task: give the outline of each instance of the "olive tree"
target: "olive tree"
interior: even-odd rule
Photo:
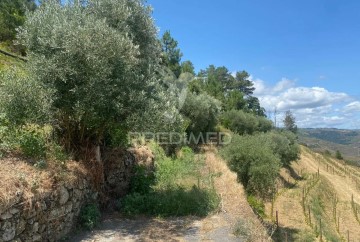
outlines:
[[[151,9],[140,0],[104,0],[70,1],[63,5],[58,0],[49,0],[43,2],[35,12],[28,14],[26,24],[19,30],[19,41],[27,47],[29,61],[27,65],[28,71],[36,81],[53,92],[52,110],[59,131],[64,138],[68,150],[88,142],[101,143],[106,133],[120,123],[127,131],[129,118],[133,119],[135,114],[158,101],[163,101],[159,96],[159,74],[161,51],[157,38],[157,30],[151,17]],[[136,119],[145,123],[148,120]]]

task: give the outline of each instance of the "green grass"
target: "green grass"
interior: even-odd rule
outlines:
[[[188,215],[205,216],[218,208],[220,199],[213,187],[211,174],[204,175],[201,171],[204,167],[204,163],[199,155],[195,155],[191,149],[187,147],[182,148],[176,157],[171,158],[166,156],[163,150],[155,144],[150,145],[155,155],[155,171],[152,173],[147,172],[143,167],[136,168],[136,174],[131,183],[131,193],[123,199],[119,201],[121,211],[130,216],[142,214],[165,217],[170,216],[184,216]]]

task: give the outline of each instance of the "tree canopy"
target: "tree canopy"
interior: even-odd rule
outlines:
[[[120,123],[126,124],[129,119],[133,119],[134,113],[141,113],[150,103],[154,104],[152,100],[162,100],[157,94],[164,93],[159,89],[157,71],[160,67],[161,50],[157,38],[157,30],[152,20],[150,8],[146,7],[141,0],[128,1],[106,0],[89,0],[85,6],[76,1],[62,5],[57,0],[50,0],[41,4],[37,11],[29,15],[28,19],[20,31],[19,36],[21,43],[27,47],[29,57],[28,70],[32,78],[53,92],[52,111],[63,137],[67,137],[67,146],[71,147],[75,143],[90,140],[94,142],[101,142],[107,130],[115,124]]]
[[[297,128],[296,121],[295,117],[291,111],[290,110],[285,113],[284,121],[283,119],[283,121],[285,129],[290,131],[294,133],[297,133]]]
[[[23,48],[20,46],[15,46],[12,40],[15,40],[17,32],[17,28],[23,25],[26,19],[26,11],[33,11],[37,8],[34,0],[1,0],[0,3],[0,42],[7,42],[7,45],[12,47],[13,51],[18,51],[25,55]]]

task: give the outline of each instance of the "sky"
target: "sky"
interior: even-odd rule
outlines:
[[[197,70],[204,69],[209,65],[225,66],[232,72],[245,70],[250,74],[256,88],[255,94],[260,100],[262,106],[266,108],[269,118],[274,117],[275,107],[280,117],[287,110],[291,110],[295,116],[299,127],[316,127],[360,129],[360,1],[354,0],[341,1],[337,0],[261,0],[225,0],[219,1],[197,0],[148,0],[148,4],[153,7],[153,17],[161,35],[165,30],[170,30],[173,37],[179,42],[179,46],[184,55],[182,60],[191,60]]]

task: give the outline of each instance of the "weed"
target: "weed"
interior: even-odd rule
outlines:
[[[101,215],[98,207],[97,204],[88,204],[81,209],[79,217],[79,221],[82,227],[83,227],[86,229],[91,230],[96,226],[100,219],[100,217]]]
[[[187,147],[182,148],[178,153],[177,157],[173,158],[167,157],[163,149],[155,144],[152,144],[152,149],[155,156],[155,160],[156,168],[154,173],[146,170],[145,167],[136,167],[136,171],[131,183],[131,193],[121,200],[117,205],[124,213],[129,215],[144,214],[160,216],[180,216],[191,215],[204,216],[218,208],[220,200],[211,183],[199,189],[199,180],[202,175],[200,171],[202,163],[197,158],[191,149]]]
[[[167,217],[168,216],[183,216],[190,215],[205,216],[218,207],[220,200],[217,194],[212,190],[199,189],[195,186],[189,190],[182,188],[184,187],[171,188],[164,190],[158,190],[145,194],[134,193],[125,197],[122,204],[123,208],[123,212],[129,215],[144,214]]]
[[[247,200],[250,206],[255,210],[257,214],[263,218],[267,217],[266,216],[265,211],[265,206],[263,202],[255,197],[256,196],[250,195],[247,198]]]
[[[45,169],[47,166],[47,162],[44,160],[40,160],[38,161],[34,164],[34,168],[35,167],[39,169]]]
[[[31,130],[32,131],[23,130],[20,135],[19,141],[20,145],[20,147],[24,155],[31,158],[44,158],[46,154],[46,145],[44,137],[38,132]]]

